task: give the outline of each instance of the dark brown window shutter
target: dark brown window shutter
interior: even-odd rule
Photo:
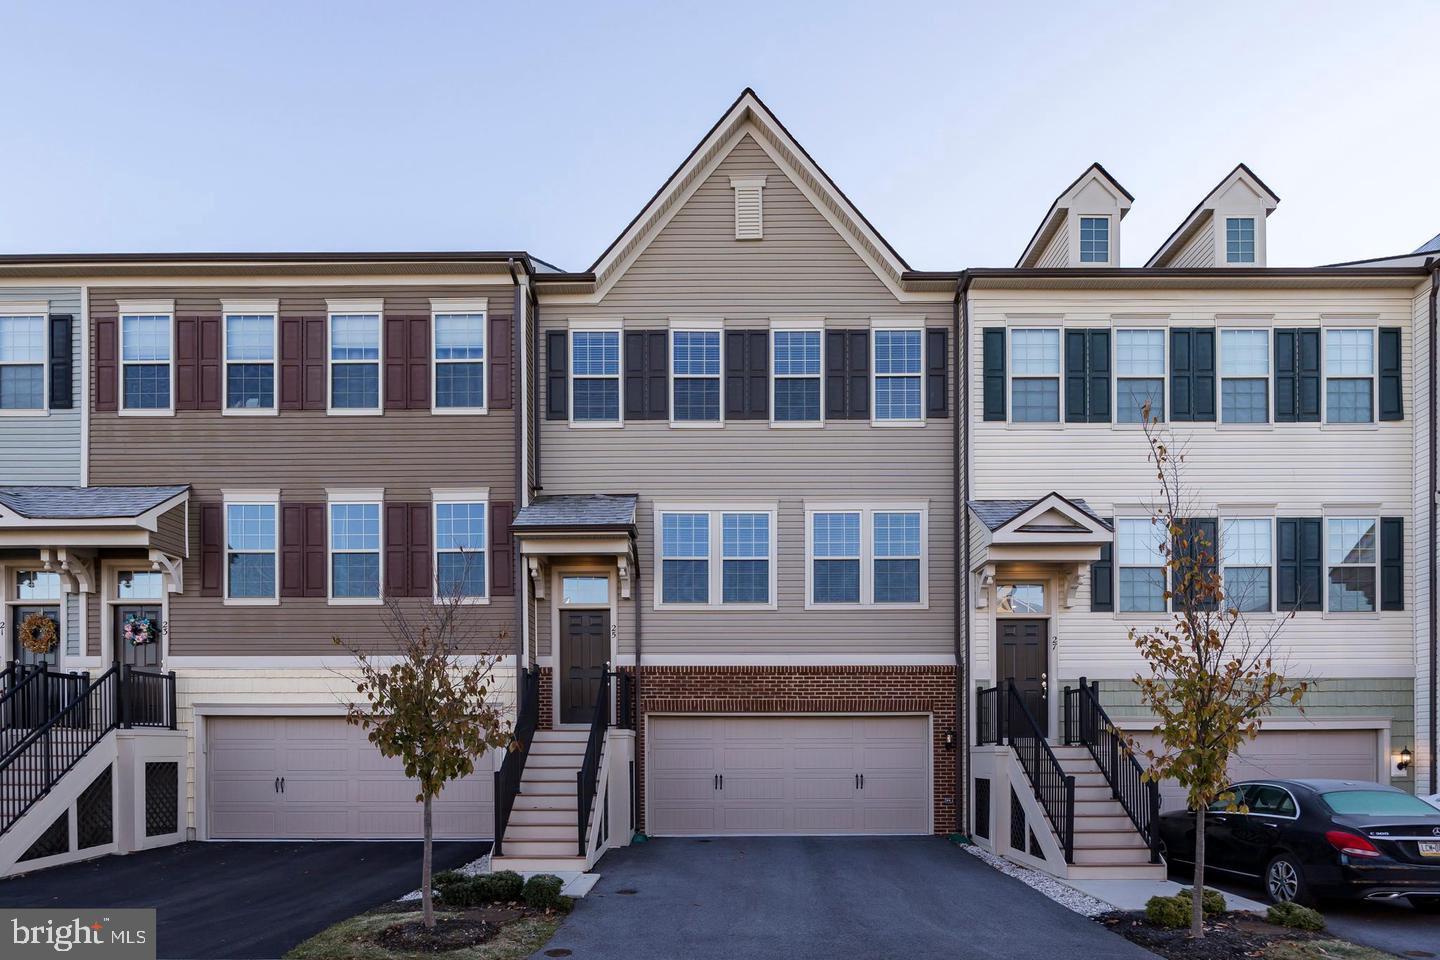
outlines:
[[[199,409],[214,410],[223,409],[222,373],[223,369],[222,340],[222,324],[219,316],[199,317],[199,368],[198,395]]]
[[[223,505],[209,503],[200,505],[201,596],[221,596],[223,592],[224,534]]]
[[[496,501],[489,506],[490,518],[489,542],[490,546],[490,587],[489,592],[491,596],[513,596],[515,591],[514,574],[513,536],[510,528],[514,518],[514,502]]]
[[[326,515],[327,503],[308,503],[303,505],[305,513],[305,556],[304,569],[305,597],[326,597],[328,592],[328,574],[327,543],[328,527]]]
[[[432,537],[431,531],[432,503],[412,503],[408,505],[410,538],[409,549],[409,571],[410,595],[417,597],[432,597],[434,592],[433,577],[431,571],[431,559]]]
[[[410,595],[409,561],[410,519],[409,504],[388,502],[384,506],[384,578],[386,595],[400,597]]]
[[[200,354],[199,333],[199,317],[176,317],[175,324],[175,368],[174,405],[177,410],[199,410],[199,395],[198,391]]]
[[[280,345],[279,370],[279,408],[283,410],[297,410],[303,408],[304,353],[303,344],[303,321],[299,318],[280,319],[279,337]]]
[[[96,318],[94,331],[95,339],[94,350],[95,386],[94,407],[95,411],[116,411],[118,404],[118,322],[116,317]]]
[[[409,318],[407,330],[408,345],[407,362],[407,390],[410,409],[427,410],[431,408],[430,385],[430,318],[422,316]]]
[[[870,375],[871,365],[870,330],[846,331],[847,347],[846,365],[847,369],[847,419],[870,420],[870,394],[871,390]]]
[[[511,409],[513,405],[514,388],[513,381],[513,332],[510,318],[491,316],[487,333],[489,407],[496,409]]]
[[[302,597],[306,595],[305,560],[306,532],[306,505],[302,503],[281,503],[281,582],[280,591],[282,597]]]
[[[328,404],[327,361],[328,346],[327,339],[327,320],[323,317],[303,318],[303,355],[304,359],[303,402],[304,409],[326,410]],[[324,595],[323,587],[320,595]]]
[[[383,372],[384,380],[384,408],[388,410],[410,408],[408,382],[409,338],[408,334],[409,322],[408,318],[386,316],[384,322]]]

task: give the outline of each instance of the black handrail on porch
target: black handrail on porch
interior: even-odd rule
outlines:
[[[1075,778],[1065,773],[1012,679],[994,687],[981,690],[977,695],[977,739],[980,744],[1008,745],[1014,752],[1031,785],[1032,791],[1057,835],[1067,863],[1074,861],[1074,802]]]
[[[576,773],[577,793],[578,856],[583,857],[587,856],[587,838],[591,809],[598,786],[599,765],[607,732],[611,718],[610,691],[612,674],[607,667],[601,677],[582,766]]]
[[[494,839],[492,851],[494,857],[503,856],[503,842],[506,827],[520,789],[524,770],[539,721],[539,669],[533,665],[524,674],[512,742],[499,769],[495,772],[494,801]]]
[[[1160,794],[1158,782],[1144,779],[1145,771],[1099,702],[1098,681],[1090,683],[1082,676],[1078,690],[1066,687],[1064,693],[1064,737],[1067,745],[1082,745],[1086,747],[1107,781],[1112,793],[1148,844],[1151,863],[1159,863],[1159,822]]]

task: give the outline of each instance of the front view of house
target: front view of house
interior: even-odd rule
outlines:
[[[491,695],[512,711],[522,749],[488,755],[437,802],[437,836],[494,840],[497,866],[583,869],[639,831],[656,836],[966,834],[990,849],[1061,875],[1147,876],[1163,870],[1146,825],[1175,794],[1131,795],[1101,754],[1103,730],[1149,727],[1130,679],[1142,668],[1128,631],[1167,620],[1165,566],[1148,516],[1155,494],[1141,419],[1184,438],[1194,523],[1219,545],[1224,583],[1257,630],[1280,624],[1276,662],[1318,681],[1302,713],[1278,712],[1236,761],[1236,773],[1336,775],[1434,789],[1430,370],[1437,272],[1430,256],[1295,270],[1266,265],[1267,220],[1279,198],[1243,164],[1225,176],[1142,268],[1120,267],[1121,224],[1135,199],[1098,163],[1056,197],[1014,268],[914,271],[751,91],[744,92],[589,270],[569,273],[526,253],[0,257],[0,591],[7,668],[0,683],[0,787],[50,772],[43,788],[8,791],[0,817],[0,874],[184,839],[412,838],[420,831],[413,786],[344,719],[351,650],[386,657],[396,617],[418,622],[453,597],[495,674]],[[85,731],[62,756],[41,756],[46,730]]]

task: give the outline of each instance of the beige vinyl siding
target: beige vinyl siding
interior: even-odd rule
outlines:
[[[873,657],[953,654],[952,421],[944,418],[917,428],[872,427],[868,421],[831,422],[822,429],[774,429],[765,421],[728,422],[723,428],[675,429],[663,421],[630,422],[622,429],[575,429],[560,421],[542,421],[543,493],[637,493],[645,655],[859,655]],[[922,317],[927,326],[953,326],[950,300],[902,304],[748,134],[718,165],[598,304],[544,303],[540,317],[545,330],[564,329],[569,319],[623,317],[626,329],[663,329],[671,316],[723,317],[727,329],[767,329],[772,318],[821,316],[831,328],[868,329],[872,316]],[[929,512],[929,602],[927,610],[804,609],[804,501],[927,500]],[[654,503],[676,501],[778,500],[778,610],[654,610]],[[731,177],[765,176],[765,235],[762,241],[736,242]],[[618,635],[622,654],[632,653],[634,601],[620,601]],[[550,654],[551,612],[548,605],[539,611],[539,654]]]
[[[1402,327],[1402,352],[1414,362],[1424,348],[1411,338],[1413,305],[1410,291],[1284,290],[1067,291],[1062,292],[972,290],[971,406],[975,413],[971,497],[978,499],[1039,497],[1054,490],[1070,498],[1083,498],[1101,516],[1115,516],[1117,504],[1133,507],[1153,501],[1156,487],[1143,436],[1137,427],[1106,424],[1010,425],[980,420],[982,380],[979,362],[982,326],[1003,324],[1007,314],[1046,314],[1102,321],[1114,315],[1174,317],[1175,326],[1214,321],[1213,317],[1274,315],[1276,325],[1320,325],[1321,314],[1365,315],[1365,324]],[[1376,504],[1374,516],[1403,516],[1411,543],[1417,538],[1412,485],[1415,376],[1404,383],[1406,420],[1358,427],[1288,423],[1258,428],[1175,423],[1174,439],[1185,446],[1185,480],[1197,513],[1215,516],[1218,505],[1275,504],[1274,516],[1321,516],[1327,505]],[[1284,622],[1276,653],[1291,672],[1326,677],[1409,677],[1415,672],[1415,586],[1420,570],[1407,569],[1406,610],[1354,615],[1304,612]],[[1089,611],[1089,580],[1085,578],[1069,610],[1061,610],[1056,633],[1059,676],[1125,677],[1133,675],[1140,663],[1126,632],[1130,623],[1164,622]],[[992,611],[973,610],[975,677],[991,677]],[[1356,485],[1356,464],[1365,464],[1364,484]],[[1117,319],[1116,327],[1141,323]]]
[[[1410,362],[1404,366],[1411,382],[1406,411],[1414,427],[1414,523],[1407,560],[1410,565],[1408,581],[1415,592],[1410,606],[1414,619],[1414,740],[1413,755],[1415,785],[1428,791],[1431,777],[1430,760],[1434,745],[1431,739],[1430,712],[1436,693],[1437,682],[1430,669],[1429,626],[1431,597],[1429,587],[1430,565],[1435,560],[1430,551],[1428,526],[1434,480],[1431,476],[1427,440],[1434,436],[1429,420],[1429,299],[1430,285],[1428,281],[1420,286],[1412,302],[1413,330]]]
[[[0,310],[8,303],[48,300],[50,314],[68,314],[72,316],[73,408],[68,410],[49,410],[37,416],[0,416],[0,484],[45,484],[78,485],[81,481],[81,446],[82,402],[80,380],[83,369],[81,306],[80,289],[71,287],[2,286],[0,290]]]
[[[1060,225],[1044,249],[1035,265],[1038,268],[1057,268],[1069,266],[1069,231],[1067,217]]]
[[[1203,268],[1216,266],[1215,229],[1215,221],[1213,215],[1207,213],[1205,222],[1191,237],[1180,251],[1175,255],[1167,266],[1178,268]]]

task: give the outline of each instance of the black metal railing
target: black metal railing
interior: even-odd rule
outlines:
[[[1012,680],[1006,680],[1005,685],[1004,705],[998,711],[1006,717],[1002,722],[1008,727],[1006,741],[1014,752],[1031,785],[1033,792],[1055,831],[1067,863],[1073,862],[1074,846],[1074,777],[1066,774],[1053,753],[1038,723]]]
[[[499,769],[495,773],[494,802],[494,839],[491,854],[496,857],[503,856],[503,843],[505,831],[516,798],[520,792],[524,769],[539,721],[539,669],[531,666],[524,674],[512,742]]]
[[[120,685],[122,692],[120,725],[125,728],[142,727],[162,727],[170,729],[176,729],[175,672],[163,673],[122,665],[120,669]]]
[[[29,665],[12,662],[0,675],[0,758],[8,754],[29,731],[41,725],[64,709],[80,695],[89,683],[89,675],[84,673],[63,673],[52,670],[48,664]],[[67,722],[84,724],[85,719],[82,711],[67,716]]]
[[[1004,716],[1001,710],[1003,688],[998,686],[981,689],[976,693],[976,711],[977,746],[1004,744],[1006,734]]]
[[[632,674],[628,672],[618,671],[614,675],[616,682],[616,711],[615,726],[620,729],[634,729],[634,679]]]
[[[582,766],[576,773],[577,793],[577,817],[579,857],[587,856],[587,839],[591,810],[598,787],[599,767],[607,730],[610,725],[611,715],[610,693],[612,673],[607,669],[602,673]]]
[[[1064,736],[1067,745],[1082,745],[1086,747],[1110,786],[1113,798],[1120,803],[1149,847],[1151,863],[1159,863],[1159,822],[1160,794],[1158,782],[1144,779],[1145,770],[1100,704],[1097,682],[1091,683],[1082,676],[1079,688],[1066,687],[1064,693]]]

